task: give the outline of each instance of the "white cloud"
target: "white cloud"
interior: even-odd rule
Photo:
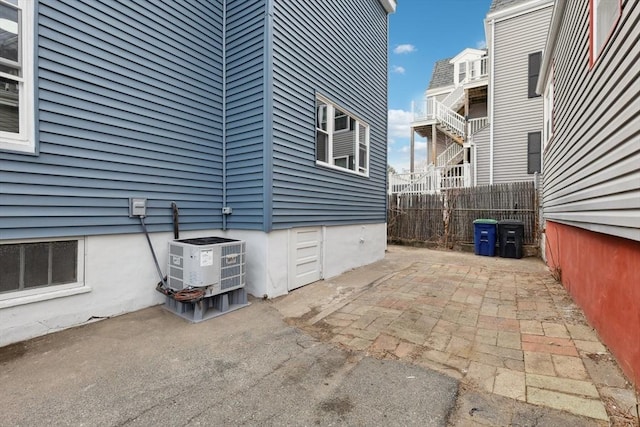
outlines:
[[[396,54],[402,54],[411,53],[417,50],[414,45],[410,44],[402,44],[397,46],[396,46],[393,51]]]
[[[427,145],[426,141],[414,141],[415,149],[417,151],[426,151]],[[406,146],[401,147],[400,151],[403,153],[410,153],[410,145],[406,145]]]
[[[404,74],[406,70],[405,69],[405,68],[401,66],[397,66],[395,65],[393,66],[392,67],[392,72],[395,73],[400,74]]]
[[[410,111],[398,110],[392,109],[388,111],[388,163],[392,166],[399,172],[407,171],[409,169],[410,157],[410,134],[411,130],[410,126],[413,116]],[[414,139],[415,149],[415,162],[416,168],[423,163],[426,158],[427,144],[427,139],[421,137],[416,134]]]
[[[484,40],[480,40],[476,42],[476,48],[479,49],[485,49],[486,47],[486,41]]]
[[[408,138],[410,135],[410,124],[413,118],[411,111],[397,110],[392,110],[394,109],[388,111],[388,130],[389,144],[395,138]]]

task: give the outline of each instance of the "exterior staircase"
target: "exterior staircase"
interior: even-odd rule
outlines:
[[[458,164],[463,158],[464,149],[461,145],[457,144],[451,144],[437,157],[436,162],[436,167],[443,167],[452,166]]]
[[[461,85],[455,88],[450,94],[441,101],[442,104],[447,107],[457,112],[462,105],[464,101],[464,87]]]
[[[389,175],[389,194],[415,194],[436,193],[449,188],[471,187],[472,165],[464,162],[464,144],[471,141],[474,134],[480,131],[488,125],[488,116],[466,120],[463,116],[457,113],[465,101],[465,83],[488,78],[488,58],[484,56],[475,60],[467,61],[465,67],[466,75],[462,81],[456,82],[456,86],[446,97],[439,101],[434,97],[425,98],[416,110],[416,104],[412,104],[413,119],[412,128],[423,128],[429,126],[434,126],[455,142],[451,144],[430,164],[418,172],[395,174]],[[482,84],[473,86],[478,88]]]
[[[436,126],[459,144],[463,144],[465,139],[466,129],[466,123],[464,117],[457,113],[443,102],[439,101],[434,98],[429,98],[425,101],[424,108],[425,111],[421,112],[421,116],[426,119],[436,121]],[[442,101],[450,100],[447,102],[460,102],[454,97],[447,97]]]

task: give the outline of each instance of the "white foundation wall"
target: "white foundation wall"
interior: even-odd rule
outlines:
[[[289,248],[288,235],[288,230],[276,231],[269,233],[260,231],[228,230],[221,236],[246,241],[246,262],[247,270],[246,291],[257,298],[267,297],[271,298],[287,293],[288,267],[288,252]]]
[[[355,268],[361,267],[383,259],[385,255],[387,240],[387,230],[386,223],[372,224],[325,227],[324,231],[323,254],[323,278],[328,279]]]
[[[255,297],[274,298],[288,293],[291,282],[291,251],[295,250],[292,246],[292,234],[295,229],[273,231],[269,233],[254,231],[229,230],[223,236],[246,241],[247,255],[247,291]],[[350,270],[373,263],[384,258],[387,241],[386,223],[360,225],[307,227],[321,229],[322,241],[322,279],[329,279]]]
[[[58,287],[41,288],[36,295],[25,296],[21,293],[2,295],[11,298],[0,300],[0,346],[47,334],[98,319],[118,315],[163,303],[165,297],[154,289],[160,280],[145,236],[142,232],[138,234],[99,236],[88,236],[84,238],[84,277],[79,278],[81,286],[62,290]],[[173,239],[173,233],[151,233],[150,237],[163,274],[166,274],[168,255],[168,242]],[[187,238],[221,234],[215,231],[182,232],[180,238]]]
[[[94,320],[118,315],[163,303],[165,297],[154,289],[160,280],[144,233],[135,234],[84,237],[84,279],[81,286],[68,289],[44,288],[36,295],[25,296],[17,293],[0,300],[0,346],[6,345],[86,323]],[[246,241],[247,292],[256,297],[265,297],[273,298],[288,293],[290,277],[291,230],[281,230],[270,232],[232,230],[224,232],[219,230],[181,232],[180,239],[211,236],[219,236]],[[350,270],[383,259],[386,247],[386,223],[345,226],[317,227],[322,230],[322,278],[330,278]],[[173,233],[151,233],[150,237],[163,275],[167,274],[168,242],[173,240]]]

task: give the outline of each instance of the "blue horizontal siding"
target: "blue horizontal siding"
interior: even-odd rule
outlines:
[[[234,209],[227,223],[228,228],[269,230],[272,214],[275,228],[309,225],[385,221],[386,140],[386,14],[377,0],[274,2],[274,31],[267,16],[268,0],[227,0],[225,13],[222,1],[192,0],[157,2],[149,0],[110,1],[40,0],[37,13],[38,96],[37,117],[39,152],[37,156],[4,153],[0,159],[0,239],[140,232],[137,219],[128,218],[128,197],[146,197],[149,201],[147,224],[152,231],[171,230],[171,201],[178,202],[182,230],[193,230],[222,227],[223,132],[226,138],[227,205]],[[366,121],[371,127],[370,174],[368,178],[315,166],[314,109],[316,91],[328,96]],[[227,91],[223,94],[223,72]]]
[[[168,231],[172,229],[170,202],[178,203],[182,230],[221,228],[222,186],[222,1],[194,0],[159,2],[148,0],[115,1],[39,0],[37,12],[38,98],[39,155],[35,156],[4,153],[0,157],[0,238],[9,239],[139,232],[139,220],[128,217],[128,197],[148,197],[149,203],[147,222],[151,231]]]
[[[283,0],[274,0],[273,81],[273,229],[280,229],[298,226],[382,222],[386,221],[387,49],[387,15],[378,0],[305,0],[294,2]],[[326,96],[344,108],[356,114],[370,126],[370,151],[369,178],[316,165],[315,156],[315,93]]]
[[[227,219],[227,228],[262,230],[263,226],[265,187],[263,176],[264,168],[264,105],[265,95],[264,76],[265,70],[264,27],[266,8],[266,0],[228,0],[226,12],[226,97],[225,101],[226,121],[226,161],[227,205],[233,209],[233,213]]]

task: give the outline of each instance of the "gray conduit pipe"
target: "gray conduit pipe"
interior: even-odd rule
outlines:
[[[157,258],[150,239],[144,220],[144,216],[140,216],[140,221],[144,232],[155,263],[156,269],[163,287],[163,288],[167,289],[167,284],[165,279],[161,271]]]

